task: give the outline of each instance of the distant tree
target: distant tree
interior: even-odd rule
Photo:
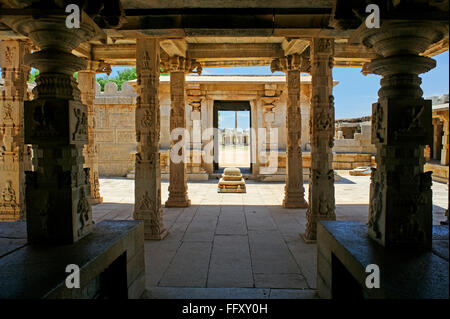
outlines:
[[[136,79],[137,78],[136,69],[135,67],[131,67],[133,68],[126,69],[122,71],[117,71],[117,76],[111,77],[105,76],[97,78],[97,82],[100,84],[102,92],[103,90],[104,92],[104,87],[106,83],[111,82],[115,82],[118,87],[119,90],[121,90],[122,84],[125,82]]]
[[[133,68],[128,68],[117,72],[117,76],[112,77],[106,76],[99,77],[95,80],[99,83],[101,87],[101,91],[104,91],[104,87],[106,83],[111,82],[117,83],[116,84],[120,91],[123,83],[128,81],[137,79],[136,67],[131,67]],[[164,72],[162,68],[160,68],[160,72]],[[164,75],[166,74],[162,73],[160,74]]]
[[[38,74],[39,74],[39,70],[35,69],[33,70],[35,71],[31,71],[29,77],[28,82],[30,83],[34,83]]]
[[[36,79],[36,78],[39,74],[39,70],[35,69],[31,71],[29,77],[28,82],[31,83],[35,83]],[[78,72],[75,72],[73,76],[74,76],[74,77],[78,82]]]

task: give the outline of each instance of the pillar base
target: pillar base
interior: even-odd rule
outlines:
[[[308,244],[314,244],[318,241],[315,239],[309,239],[306,234],[307,233],[301,233],[300,236],[305,243]]]
[[[191,200],[187,199],[188,200],[184,199],[173,198],[169,198],[165,203],[165,207],[169,208],[174,207],[187,207],[191,205]]]
[[[286,208],[300,208],[305,209],[309,207],[308,202],[304,199],[288,200],[290,199],[283,199],[282,204],[283,207]]]
[[[159,234],[145,233],[144,234],[144,239],[147,240],[162,240],[168,235],[168,231],[165,229],[163,229]]]
[[[100,198],[91,198],[90,197],[89,202],[91,205],[95,205],[98,204],[103,203],[103,197],[98,197]]]

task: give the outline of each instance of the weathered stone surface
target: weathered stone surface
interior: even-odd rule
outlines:
[[[448,299],[449,293],[448,288],[449,284],[448,261],[431,251],[418,254],[415,249],[386,250],[382,246],[378,245],[367,236],[367,226],[358,222],[347,222],[323,221],[318,226],[318,242],[320,243],[319,252],[330,258],[333,253],[358,282],[361,290],[365,293],[366,298],[415,298]],[[365,283],[367,275],[365,271],[368,264],[378,264],[380,272],[380,289],[367,289]],[[326,287],[331,287],[331,276],[327,276],[326,286],[319,286],[319,296],[324,297],[340,297],[331,295]],[[448,245],[448,227],[446,227],[447,241]],[[325,262],[319,259],[319,264]]]
[[[334,47],[334,39],[313,38],[311,44],[311,73],[312,77],[311,112],[310,131],[311,129],[311,172],[309,182],[309,206],[307,212],[307,222],[304,237],[306,241],[312,241],[316,240],[316,234],[317,222],[320,220],[331,220],[336,219],[335,212],[334,185],[334,173],[332,165],[333,158],[332,149],[334,141],[334,98],[332,94],[333,85],[332,74]]]
[[[138,143],[136,156],[135,183],[135,209],[133,215],[134,219],[144,220],[145,239],[160,240],[166,236],[167,232],[164,227],[162,219],[161,196],[161,182],[159,158],[160,110],[158,96],[160,64],[159,51],[159,41],[156,39],[138,39],[138,50],[137,73],[139,81],[137,105],[135,119],[136,138]]]
[[[78,71],[78,86],[80,90],[81,98],[82,103],[87,106],[88,136],[88,143],[84,149],[85,164],[84,167],[89,168],[90,198],[91,205],[92,204],[102,203],[102,198],[100,195],[98,176],[99,175],[98,168],[98,147],[95,142],[95,138],[96,122],[95,117],[94,102],[96,86],[96,72],[99,66],[89,62],[91,70]]]
[[[302,168],[302,134],[300,103],[300,71],[307,71],[309,68],[309,59],[305,56],[294,54],[273,61],[271,65],[271,71],[282,71],[286,73],[287,85],[287,108],[286,117],[287,139],[286,166],[286,178],[285,197],[283,200],[283,206],[286,208],[305,208],[309,206],[304,197],[304,192]]]
[[[1,75],[4,80],[3,90],[0,90],[0,143],[1,147],[0,158],[0,221],[15,221],[19,219],[25,218],[25,171],[31,164],[31,152],[29,147],[24,144],[24,100],[27,100],[27,81],[30,68],[24,61],[24,56],[30,52],[30,46],[28,42],[17,40],[2,40],[0,43],[0,61]]]
[[[186,128],[185,103],[185,73],[191,73],[195,69],[201,74],[201,65],[193,60],[182,58],[184,57],[176,56],[170,58],[163,66],[164,70],[170,73],[170,89],[171,99],[170,122],[170,129],[172,133],[175,130],[183,130]],[[187,192],[187,183],[185,159],[186,157],[186,142],[184,136],[184,132],[180,133],[176,136],[171,138],[171,153],[169,157],[170,161],[170,172],[169,197],[165,204],[166,207],[185,207],[190,205],[190,201]],[[178,162],[173,161],[176,154],[172,151],[177,144],[182,146],[178,154],[181,154],[182,159]]]
[[[26,173],[26,206],[28,242],[33,244],[43,242],[54,244],[73,243],[90,233],[92,229],[91,207],[89,201],[89,170],[82,167],[84,162],[81,152],[83,146],[88,140],[87,110],[80,100],[80,93],[73,75],[75,71],[82,69],[86,66],[86,62],[70,52],[82,42],[94,37],[98,29],[93,21],[83,13],[81,17],[80,28],[74,29],[66,28],[64,16],[45,15],[38,19],[27,16],[16,19],[12,17],[8,22],[15,30],[30,37],[41,50],[25,56],[25,63],[41,71],[36,80],[36,86],[33,90],[34,100],[25,102],[25,142],[35,145],[35,171]]]
[[[372,140],[377,148],[376,162],[377,168],[373,170],[370,196],[371,200],[369,215],[369,233],[372,238],[387,248],[402,246],[431,249],[432,211],[431,172],[424,172],[424,146],[432,143],[431,102],[422,98],[420,73],[427,72],[435,66],[435,60],[419,55],[428,45],[440,39],[444,33],[444,27],[437,22],[404,22],[385,22],[380,29],[366,29],[360,37],[363,44],[374,49],[381,57],[370,62],[369,68],[372,72],[383,76],[378,101],[372,105]],[[408,41],[402,40],[408,37]]]
[[[45,249],[39,245],[26,245],[4,257],[0,258],[2,289],[0,290],[0,299],[85,298],[87,296],[93,297],[98,291],[99,274],[126,252],[128,258],[124,260],[124,271],[121,275],[125,277],[125,283],[122,287],[116,277],[113,285],[118,290],[114,293],[119,294],[126,299],[128,292],[133,292],[129,297],[140,297],[144,290],[144,283],[139,277],[145,272],[144,264],[142,263],[143,257],[137,253],[143,251],[143,224],[135,221],[104,221],[95,225],[92,233],[72,245],[45,245]],[[80,267],[80,289],[70,289],[66,287],[65,281],[67,277],[66,266],[73,263]],[[11,223],[0,223],[0,238],[8,234]],[[17,234],[26,237],[26,232],[24,226]],[[142,258],[141,262],[131,264],[137,258]],[[87,291],[93,289],[93,293]]]

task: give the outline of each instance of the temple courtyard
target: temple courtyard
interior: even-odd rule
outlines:
[[[286,209],[281,206],[285,184],[281,182],[265,183],[247,180],[247,194],[217,193],[217,180],[211,179],[207,181],[188,183],[188,193],[193,205],[185,208],[163,208],[163,223],[169,234],[161,241],[145,241],[146,296],[150,298],[310,298],[316,297],[317,257],[317,244],[306,244],[299,235],[305,231],[306,209]],[[350,176],[347,171],[337,171],[341,179],[335,183],[336,217],[338,221],[351,220],[367,223],[368,211],[370,176]],[[134,207],[134,180],[122,178],[100,178],[100,188],[104,203],[93,206],[93,220],[97,223],[103,220],[131,220]],[[440,221],[445,220],[444,212],[448,199],[448,185],[433,181],[433,224],[438,225]],[[168,198],[168,181],[162,181],[162,203]]]

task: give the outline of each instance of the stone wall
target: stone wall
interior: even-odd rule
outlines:
[[[359,123],[336,123],[336,133],[334,146],[333,151],[337,153],[352,153],[375,154],[376,152],[375,145],[371,143],[371,122],[363,122]],[[349,137],[344,135],[344,131],[355,132]]]
[[[103,176],[124,176],[134,168],[134,155],[136,151],[136,142],[135,121],[136,95],[132,87],[128,84],[124,84],[121,91],[117,91],[117,86],[112,82],[105,84],[105,92],[100,92],[98,85],[95,102],[96,142],[98,148],[99,160],[99,174]]]

